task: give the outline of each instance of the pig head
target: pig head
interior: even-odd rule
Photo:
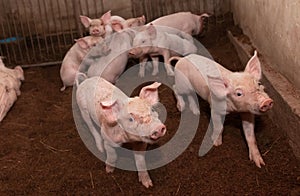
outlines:
[[[124,143],[133,142],[142,142],[135,145],[133,150],[143,150],[138,152],[134,152],[139,179],[145,187],[152,186],[152,182],[147,171],[144,154],[146,147],[145,143],[154,143],[166,133],[166,126],[158,119],[158,115],[151,107],[157,103],[158,103],[158,88],[161,84],[156,82],[151,85],[143,87],[139,96],[131,98],[127,97],[121,90],[102,78],[98,77],[93,77],[85,80],[79,85],[76,94],[77,101],[83,118],[87,124],[95,140],[97,146],[100,151],[106,151],[107,158],[106,161],[106,172],[113,172],[117,157],[116,150],[115,148],[120,146]],[[101,134],[93,124],[93,123],[97,124],[101,129]]]
[[[89,30],[90,35],[95,36],[99,36],[104,37],[106,33],[106,25],[109,24],[111,17],[111,11],[109,11],[105,13],[98,19],[92,19],[86,16],[80,16],[80,19],[85,28],[88,28]]]
[[[240,112],[241,114],[244,133],[249,147],[249,156],[250,160],[253,160],[258,167],[265,164],[261,156],[256,143],[254,131],[254,114],[263,114],[272,108],[273,104],[273,100],[264,92],[264,88],[259,81],[261,78],[261,66],[255,50],[254,55],[248,62],[244,71],[242,72],[231,72],[219,64],[205,57],[197,55],[191,55],[181,58],[174,57],[173,59],[181,59],[175,64],[175,82],[174,89],[177,100],[177,106],[179,110],[184,110],[185,104],[182,95],[187,95],[190,108],[195,115],[200,113],[196,104],[196,102],[190,94],[194,89],[199,96],[210,103],[211,107],[211,115],[213,126],[212,140],[215,146],[218,146],[222,144],[223,121],[222,120],[226,113],[235,112]],[[216,68],[219,74],[217,75],[208,75],[208,70],[212,68]],[[225,103],[225,107],[221,106],[217,104],[221,102]]]
[[[24,74],[23,70],[21,66],[17,66],[13,69],[7,68],[4,64],[2,58],[3,58],[5,57],[0,57],[0,71],[6,72],[8,74],[15,78],[15,79],[23,81],[25,78],[24,79]]]

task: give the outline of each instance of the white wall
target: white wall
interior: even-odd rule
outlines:
[[[269,58],[272,64],[273,68],[281,73],[297,87],[300,89],[300,0],[231,0],[231,9],[233,13],[235,23],[239,25],[243,30],[244,34],[248,35],[254,44],[262,54]]]

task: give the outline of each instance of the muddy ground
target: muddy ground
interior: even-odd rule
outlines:
[[[113,174],[106,174],[104,163],[98,159],[86,148],[77,131],[72,114],[72,88],[67,89],[63,94],[59,91],[61,84],[59,73],[60,65],[54,66],[30,68],[25,69],[25,75],[26,79],[21,88],[22,94],[6,117],[0,125],[0,195],[7,195],[111,195],[121,194],[128,195],[221,195],[300,195],[300,166],[288,144],[284,129],[280,129],[268,116],[256,116],[256,135],[258,146],[266,163],[264,167],[258,168],[248,159],[248,149],[241,128],[241,121],[237,114],[228,115],[226,119],[222,145],[211,150],[203,157],[198,157],[198,151],[209,122],[210,112],[208,104],[199,98],[201,109],[200,121],[197,133],[192,142],[184,152],[176,159],[163,167],[149,171],[155,187],[146,189],[138,181],[136,172],[117,169]],[[233,47],[225,35],[224,31],[215,30],[198,39],[207,47],[215,60],[232,70],[241,70],[242,66]],[[157,145],[162,145],[173,136],[178,128],[180,114],[177,110],[175,100],[171,90],[163,85],[160,89],[160,98],[168,112],[166,123],[168,134]]]

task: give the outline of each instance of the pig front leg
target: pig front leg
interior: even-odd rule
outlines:
[[[152,181],[148,173],[146,166],[145,157],[145,153],[147,146],[147,144],[145,143],[137,143],[133,146],[135,161],[138,172],[139,181],[147,188],[148,188],[153,185]]]
[[[213,142],[214,146],[220,146],[222,143],[222,138],[223,126],[223,122],[222,118],[223,118],[221,114],[219,114],[212,110],[211,112],[211,116],[213,125],[213,132],[211,137]]]
[[[265,164],[257,146],[254,130],[255,121],[254,114],[248,113],[242,113],[241,115],[242,119],[242,123],[243,129],[248,146],[249,150],[249,156],[250,160],[254,161],[257,167],[261,168],[261,165],[265,165]]]
[[[106,151],[106,157],[107,155],[106,164],[106,172],[108,173],[112,173],[114,171],[116,162],[117,160],[117,156],[116,149],[112,146],[108,143],[110,142],[104,141],[104,147]]]
[[[139,59],[140,63],[139,75],[138,73],[139,77],[143,78],[145,75],[145,67],[147,63],[148,58],[144,56]]]

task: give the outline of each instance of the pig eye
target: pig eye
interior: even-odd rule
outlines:
[[[258,82],[259,87],[261,84],[262,86],[261,82]]]
[[[131,116],[129,119],[130,122],[133,122],[134,120]]]
[[[237,95],[235,96],[242,97],[244,95],[242,90],[241,89],[237,89],[235,93]]]

